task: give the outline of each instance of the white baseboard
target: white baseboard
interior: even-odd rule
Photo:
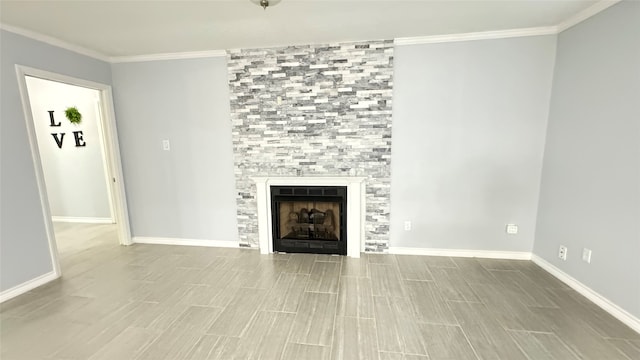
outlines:
[[[419,248],[395,247],[390,247],[388,252],[391,254],[408,255],[442,256],[457,257],[474,257],[481,258],[500,259],[523,260],[531,260],[531,252],[494,251],[488,250],[447,249]]]
[[[23,283],[12,288],[6,290],[0,293],[0,303],[4,302],[15,297],[25,293],[36,288],[54,280],[60,276],[54,272],[56,271],[52,271],[50,272]]]
[[[194,246],[213,247],[239,248],[239,242],[237,241],[211,240],[193,239],[170,238],[152,237],[133,237],[132,239],[133,243],[146,244],[169,245]]]
[[[610,314],[640,334],[640,320],[597,292],[582,283],[545,260],[538,255],[532,254],[532,260],[533,262],[578,292]]]
[[[78,217],[56,216],[52,216],[52,221],[55,222],[83,223],[98,224],[112,224],[116,222],[111,218],[87,217]]]

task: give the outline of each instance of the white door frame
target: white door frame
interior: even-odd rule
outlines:
[[[106,160],[107,175],[109,179],[111,199],[114,210],[113,215],[115,219],[119,241],[121,245],[132,245],[132,240],[123,177],[122,168],[113,103],[111,86],[99,83],[15,64],[18,83],[28,135],[44,219],[45,227],[49,243],[52,261],[56,275],[61,275],[55,236],[42,165],[34,126],[34,122],[25,77],[29,76],[92,89],[100,91],[101,110],[101,126],[104,137],[104,152]]]

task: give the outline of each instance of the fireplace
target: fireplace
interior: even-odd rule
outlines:
[[[271,186],[271,206],[273,250],[277,252],[285,252],[331,254],[347,255],[347,210],[347,186]]]
[[[358,258],[365,248],[365,211],[366,207],[365,186],[365,177],[347,176],[278,176],[263,176],[250,178],[256,185],[256,204],[259,247],[261,254],[274,253],[274,221],[271,188],[282,187],[287,188],[302,187],[311,188],[318,187],[323,188],[336,187],[346,188],[345,202],[339,216],[343,217],[346,225],[340,230],[339,238],[344,239],[343,245],[347,247],[346,256]],[[294,194],[285,194],[286,197]]]

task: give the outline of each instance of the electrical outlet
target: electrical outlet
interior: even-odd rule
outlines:
[[[559,248],[558,257],[561,259],[566,261],[567,255],[568,250],[566,246],[561,245]]]
[[[170,144],[169,140],[165,139],[166,140],[162,140],[162,146],[163,150],[168,151],[170,150]]]
[[[404,224],[404,230],[406,231],[410,231],[412,229],[412,225],[411,221],[405,221]]]
[[[518,226],[515,224],[507,224],[506,227],[506,233],[509,234],[517,234],[518,232]]]
[[[591,256],[592,252],[591,250],[587,248],[583,248],[582,259],[584,261],[588,263],[592,262],[591,261]]]

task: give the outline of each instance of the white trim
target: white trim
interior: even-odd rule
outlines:
[[[634,316],[611,301],[600,294],[553,265],[534,253],[532,256],[532,261],[546,271],[566,284],[616,318],[640,334],[640,319]]]
[[[291,177],[273,176],[271,177],[250,177],[256,184],[256,201],[257,205],[259,246],[261,254],[273,253],[273,239],[271,217],[271,196],[270,189],[272,185],[297,185],[320,186],[347,186],[347,257],[359,258],[365,247],[365,234],[364,227],[366,216],[365,177],[361,177],[301,176]]]
[[[549,26],[547,27],[543,27],[516,29],[492,31],[465,33],[439,35],[416,37],[406,37],[394,39],[394,45],[410,45],[421,44],[442,43],[480,40],[497,39],[519,37],[549,35],[557,34],[557,26]]]
[[[78,223],[101,224],[113,224],[115,221],[111,218],[89,217],[79,217],[57,216],[52,216],[52,221],[55,222]]]
[[[410,45],[481,40],[547,35],[557,34],[591,17],[616,4],[622,0],[602,0],[570,17],[555,26],[510,29],[504,30],[464,33],[394,38],[394,45]],[[56,38],[26,29],[0,23],[0,28],[23,36],[103,61],[113,63],[137,62],[186,59],[226,56],[226,50],[214,50],[152,54],[129,56],[114,56],[110,57],[97,51],[88,49],[81,46],[72,44]]]
[[[117,225],[118,233],[118,237],[121,245],[132,245],[132,239],[129,215],[126,194],[120,150],[113,98],[111,86],[106,86],[100,93],[102,117],[102,122],[105,145],[104,150],[107,160],[106,164],[108,169],[107,175],[109,178],[108,180],[112,187],[110,193],[112,197],[112,203],[114,210],[112,214]]]
[[[100,149],[102,164],[104,175],[105,186],[107,190],[107,196],[109,207],[109,218],[111,219],[111,223],[115,223],[114,218],[115,209],[112,182],[112,178],[111,178],[108,164],[109,160],[107,156],[105,136],[105,129],[103,115],[107,113],[102,108],[101,94],[98,91],[94,100],[95,104],[96,119],[98,119],[97,127],[99,136],[98,137],[100,145]]]
[[[622,0],[602,0],[564,20],[555,26],[513,29],[493,31],[451,34],[416,37],[406,37],[394,39],[394,45],[410,45],[440,43],[481,40],[496,39],[519,37],[548,35],[552,35],[560,33],[616,4]]]
[[[214,240],[192,239],[171,238],[153,237],[136,237],[132,237],[133,243],[140,244],[172,245],[189,246],[216,247],[235,248],[239,248],[239,242],[237,241]]]
[[[4,302],[27,292],[45,284],[54,280],[61,276],[54,271],[50,272],[25,282],[12,288],[6,290],[0,293],[0,303]]]
[[[0,23],[0,29],[30,38],[31,39],[64,49],[99,60],[106,62],[109,62],[109,57],[97,51],[89,49],[46,35],[40,33],[6,24]]]
[[[32,158],[32,163],[35,172],[40,201],[47,240],[49,247],[50,257],[53,268],[53,272],[56,277],[61,276],[61,272],[56,241],[55,236],[46,187],[38,143],[35,130],[25,77],[29,70],[19,65],[15,66],[17,76],[18,88],[20,95],[26,124],[27,132]]]
[[[620,2],[622,0],[602,0],[574,15],[565,20],[557,25],[557,32],[559,33],[570,28],[579,23]]]
[[[527,260],[531,260],[531,252],[525,252],[502,251],[482,250],[454,249],[413,248],[402,247],[389,247],[389,254],[408,255],[441,256],[456,257],[486,258],[495,259]]]
[[[112,57],[108,59],[112,63],[143,62],[150,61],[175,60],[186,59],[218,57],[226,57],[226,50],[210,50],[208,51],[184,52],[152,54],[145,55],[127,56]]]
[[[591,17],[616,4],[622,0],[602,0],[570,17],[555,26],[524,28],[478,32],[409,37],[394,38],[394,45],[408,45],[440,43],[520,37],[548,35],[557,34]],[[113,63],[139,62],[152,61],[187,59],[226,56],[226,50],[211,50],[188,52],[164,53],[129,56],[108,56],[99,52],[66,42],[53,37],[29,30],[0,23],[0,28],[23,36],[103,61]]]
[[[16,64],[15,66],[19,90],[21,97],[23,109],[37,182],[38,186],[45,226],[55,273],[61,275],[55,236],[41,161],[39,153],[32,112],[25,77],[30,76],[39,78],[97,90],[100,92],[100,99],[104,105],[101,125],[104,127],[105,143],[104,150],[106,154],[109,171],[106,175],[115,180],[111,182],[113,200],[115,211],[113,215],[117,224],[118,238],[121,245],[131,245],[131,237],[129,220],[119,148],[111,88],[107,85]]]

